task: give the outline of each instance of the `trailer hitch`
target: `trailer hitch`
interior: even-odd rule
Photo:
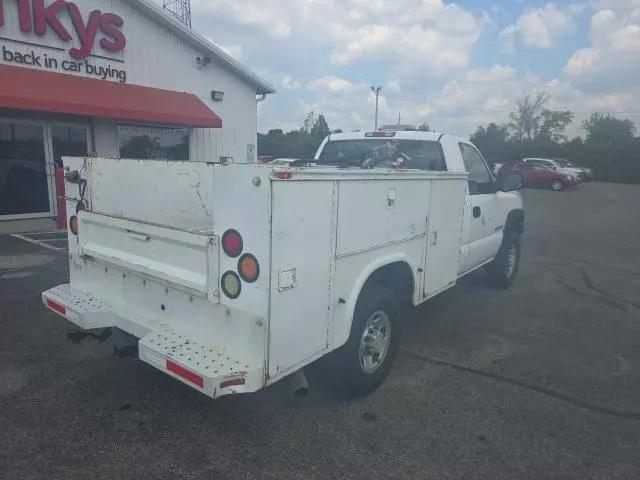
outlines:
[[[67,333],[67,339],[77,344],[88,337],[96,338],[101,344],[111,337],[112,331],[110,327],[94,331],[88,330],[71,331]]]
[[[138,353],[138,344],[134,345],[114,346],[113,351],[115,356],[119,359],[128,358],[126,357],[138,358],[139,354]]]

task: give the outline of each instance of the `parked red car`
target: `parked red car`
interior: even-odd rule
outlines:
[[[521,175],[523,186],[530,186],[550,188],[555,191],[559,191],[564,189],[573,185],[573,181],[572,177],[566,174],[558,172],[546,167],[524,163],[511,163],[502,165],[497,176],[502,177],[509,174]]]

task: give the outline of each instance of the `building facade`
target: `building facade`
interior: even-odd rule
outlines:
[[[212,44],[179,22],[149,0],[0,0],[0,221],[53,216],[57,214],[54,169],[62,157],[92,154],[109,157],[217,161],[222,157],[232,157],[236,163],[255,162],[257,137],[257,102],[274,91],[271,86]]]

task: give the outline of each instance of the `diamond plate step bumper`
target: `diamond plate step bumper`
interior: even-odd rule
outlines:
[[[264,368],[251,363],[237,355],[227,351],[224,347],[201,343],[186,335],[160,325],[153,329],[132,319],[120,317],[114,313],[112,306],[84,292],[65,284],[43,292],[42,297],[45,306],[84,329],[94,329],[115,326],[141,338],[138,343],[139,358],[145,362],[205,394],[213,398],[225,395],[257,391],[265,385]]]
[[[252,366],[245,361],[234,356],[221,347],[200,343],[179,333],[169,329],[151,332],[139,341],[139,355],[140,359],[213,398],[224,395],[257,391],[264,386],[264,375],[263,368]]]
[[[73,323],[84,329],[94,329],[114,326],[117,322],[117,318],[110,305],[105,303],[85,292],[73,288],[68,284],[63,284],[53,288],[42,293],[42,299],[45,306],[56,313],[64,317]]]

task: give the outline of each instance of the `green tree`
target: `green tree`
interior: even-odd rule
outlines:
[[[559,111],[544,109],[541,114],[541,118],[539,128],[537,135],[555,142],[566,142],[567,140],[565,133],[567,126],[572,122],[574,115],[570,110]]]
[[[313,157],[319,145],[325,136],[329,135],[331,131],[324,116],[320,115],[316,118],[314,113],[310,112],[305,119],[301,128],[284,133],[281,129],[270,129],[267,134],[258,134],[258,155],[263,156],[272,156],[275,158],[309,158]]]
[[[488,162],[493,163],[506,160],[507,152],[511,149],[507,144],[508,134],[508,130],[507,126],[499,126],[494,123],[490,123],[486,128],[481,126],[477,129],[475,133],[470,136],[470,139],[483,155]]]
[[[550,98],[548,92],[539,92],[534,99],[528,94],[516,103],[516,110],[509,115],[510,121],[509,128],[511,129],[513,137],[516,141],[531,140],[534,138],[538,131],[543,118],[543,112]]]
[[[323,139],[332,132],[331,131],[325,119],[324,115],[320,114],[314,124],[310,132],[313,137]]]
[[[632,121],[628,119],[621,120],[611,116],[594,113],[588,119],[583,121],[582,127],[586,130],[586,143],[594,145],[608,147],[629,143],[634,137],[635,133],[635,127]]]
[[[640,182],[640,140],[635,134],[636,130],[632,121],[628,119],[619,119],[609,115],[594,113],[582,125],[586,132],[586,138],[584,144],[584,161],[595,168],[597,178],[604,180],[634,183]]]

